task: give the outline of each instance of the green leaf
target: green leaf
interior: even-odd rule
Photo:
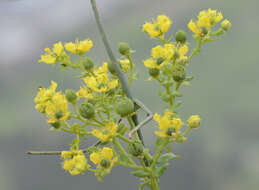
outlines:
[[[170,160],[178,157],[178,156],[171,152],[170,153],[166,153],[160,156],[157,162],[158,163],[162,164],[165,163],[166,163]]]
[[[155,171],[155,172],[157,176],[158,177],[162,176],[165,171],[169,165],[170,164],[166,163],[161,166],[156,168]]]
[[[190,76],[186,77],[184,81],[190,81],[194,79],[194,76]]]
[[[136,170],[138,171],[131,172],[134,176],[139,177],[147,177],[151,175],[147,172],[142,170]]]
[[[156,148],[158,148],[168,139],[158,137],[156,140],[155,144]]]

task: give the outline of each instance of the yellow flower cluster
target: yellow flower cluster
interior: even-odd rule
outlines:
[[[118,127],[116,123],[112,122],[110,122],[106,123],[101,129],[95,129],[92,131],[92,135],[96,137],[102,141],[102,142],[106,142],[110,139],[114,137],[115,137]]]
[[[48,123],[52,124],[63,120],[67,120],[69,116],[68,105],[65,95],[62,94],[62,92],[56,92],[57,84],[53,80],[50,87],[46,89],[44,88],[39,88],[37,96],[36,96],[34,102],[35,100],[36,105],[35,107],[37,111],[41,112],[43,114],[47,114],[49,118]]]
[[[189,22],[188,27],[191,31],[200,36],[203,36],[207,34],[210,30],[212,26],[213,26],[222,20],[223,16],[222,16],[221,12],[217,12],[216,10],[209,9],[206,11],[201,11],[198,16],[198,20],[195,22],[192,20]]]
[[[64,170],[69,171],[69,173],[73,176],[77,175],[81,173],[84,173],[88,166],[87,160],[82,150],[75,150],[73,151],[62,151],[61,156],[64,160],[63,164],[62,165],[64,169]]]
[[[80,41],[76,40],[75,43],[71,42],[65,44],[65,49],[70,52],[74,54],[78,54],[81,55],[87,52],[92,48],[93,44],[94,43],[90,40],[85,40],[78,42]]]
[[[161,45],[155,46],[157,47],[152,48],[151,53],[152,58],[151,58],[144,60],[144,65],[148,68],[153,68],[160,69],[165,66],[169,64],[173,59],[181,59],[185,57],[185,55],[188,51],[188,46],[186,45],[181,46],[176,48],[174,44],[166,43],[163,48]]]
[[[172,112],[166,112],[165,111],[164,116],[161,117],[158,113],[154,114],[153,119],[158,123],[159,127],[159,131],[155,131],[155,134],[160,137],[163,138],[167,138],[173,136],[174,136],[179,133],[181,128],[183,124],[183,123],[180,118],[174,117]]]
[[[93,72],[93,76],[88,76],[83,79],[85,83],[89,89],[95,92],[103,93],[115,88],[118,86],[118,80],[116,79],[109,79],[108,74],[108,66],[107,62],[103,62],[105,63],[95,71]]]
[[[142,31],[148,34],[149,34],[149,36],[154,38],[157,37],[161,36],[169,30],[172,23],[172,21],[167,16],[163,15],[159,15],[157,18],[157,20],[152,22],[146,22],[143,26]]]
[[[41,60],[40,58],[39,62],[43,62],[47,64],[53,64],[57,62],[59,58],[60,57],[66,55],[65,51],[64,50],[63,46],[61,42],[60,42],[53,44],[53,47],[52,52],[49,48],[45,48],[45,54],[41,56]]]
[[[105,147],[103,149],[98,152],[95,152],[90,155],[90,159],[94,164],[98,165],[99,168],[111,168],[117,163],[118,159],[118,157],[113,158],[113,150],[111,148]]]

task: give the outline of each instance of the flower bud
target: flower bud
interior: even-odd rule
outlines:
[[[63,116],[63,112],[61,111],[57,111],[55,114],[55,118],[58,119],[59,119]]]
[[[151,76],[155,78],[156,77],[158,76],[160,72],[159,69],[154,68],[150,68],[148,71]]]
[[[201,27],[202,35],[203,36],[207,35],[208,33],[208,31],[206,27]]]
[[[90,119],[94,117],[95,113],[93,105],[89,103],[85,103],[87,104],[82,104],[79,109],[79,111],[82,116],[83,117],[87,119]]]
[[[161,57],[159,57],[156,62],[157,65],[159,65],[163,63],[164,61],[165,60]]]
[[[70,89],[67,89],[66,92],[65,96],[66,96],[67,101],[71,103],[75,103],[77,99],[77,97],[74,91]]]
[[[128,98],[123,98],[123,99],[119,101],[116,105],[116,111],[120,116],[125,117],[123,116],[128,116],[130,114],[134,112],[134,103]]]
[[[190,117],[187,122],[189,127],[194,128],[198,128],[198,127],[200,124],[200,117],[197,115],[194,115],[190,116]]]
[[[173,70],[172,76],[173,74],[173,79],[177,82],[181,82],[185,79],[186,75],[184,67],[181,65],[177,65],[173,68],[172,72]]]
[[[182,31],[184,30],[180,30],[176,33],[175,38],[178,43],[182,43],[182,44],[186,42],[187,37],[186,36],[186,32]]]
[[[116,73],[115,67],[114,66],[112,62],[110,61],[108,61],[108,69],[111,74],[115,75]]]
[[[55,129],[59,129],[61,126],[61,124],[58,120],[57,122],[51,123],[51,126],[55,128]]]
[[[100,165],[105,168],[109,168],[110,164],[111,164],[109,160],[105,159],[103,159],[102,161],[101,159]]]
[[[223,21],[222,20],[221,27],[224,31],[226,31],[230,29],[232,25],[230,21],[226,19]]]
[[[118,50],[122,55],[127,56],[125,55],[130,55],[130,49],[128,44],[123,42],[121,42],[120,44],[119,42]]]
[[[94,67],[94,63],[93,62],[90,58],[86,57],[83,59],[83,65],[84,69],[88,71],[92,69]]]
[[[141,155],[142,154],[144,150],[143,146],[141,142],[134,142],[128,145],[128,149],[130,154],[136,157]]]
[[[172,127],[171,127],[167,129],[166,134],[170,136],[172,136],[172,133],[176,132],[174,131],[176,130]]]

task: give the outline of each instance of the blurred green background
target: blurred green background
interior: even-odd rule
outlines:
[[[184,94],[181,115],[186,120],[190,114],[199,114],[202,118],[202,124],[199,130],[193,132],[186,143],[175,145],[174,151],[183,157],[173,161],[161,180],[161,189],[196,190],[257,190],[259,186],[259,128],[258,124],[259,110],[259,68],[258,64],[259,24],[258,0],[145,0],[137,0],[125,1],[115,0],[103,1],[97,0],[105,28],[115,51],[120,41],[128,42],[132,48],[136,50],[134,57],[140,76],[140,80],[134,84],[132,89],[135,97],[139,98],[155,112],[163,110],[163,105],[158,99],[157,92],[158,86],[147,81],[148,75],[141,61],[148,56],[151,47],[157,44],[140,31],[142,24],[159,14],[163,13],[171,17],[174,23],[170,32],[175,33],[177,29],[187,30],[187,24],[191,18],[195,18],[200,10],[209,8],[221,10],[224,17],[230,19],[233,25],[230,31],[218,41],[204,45],[200,56],[195,57],[188,68],[188,72],[196,76],[190,86],[182,89]],[[133,190],[137,189],[137,179],[129,174],[127,169],[120,167],[114,168],[111,174],[105,177],[102,183],[99,183],[92,173],[74,177],[63,171],[60,166],[61,159],[54,156],[29,156],[24,153],[29,150],[60,150],[68,148],[71,138],[64,133],[50,132],[43,117],[35,111],[33,100],[39,86],[48,86],[51,80],[57,81],[61,89],[69,88],[78,89],[80,82],[73,77],[78,73],[70,70],[60,73],[60,68],[36,63],[45,47],[50,47],[54,42],[88,38],[94,40],[94,48],[89,55],[98,63],[108,60],[95,24],[89,0],[43,0],[39,1],[27,0],[1,0],[0,5],[0,76],[0,186],[1,190],[91,189],[116,189]],[[148,147],[152,149],[154,136],[153,131],[154,123],[150,123],[143,130],[145,140]],[[191,32],[187,31],[190,40]]]

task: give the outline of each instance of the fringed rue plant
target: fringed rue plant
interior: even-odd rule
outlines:
[[[119,43],[118,50],[122,57],[116,59],[109,45],[101,24],[95,1],[91,0],[92,6],[100,33],[109,57],[102,65],[97,65],[87,54],[93,46],[93,42],[89,39],[65,43],[59,42],[54,44],[52,48],[45,48],[45,54],[41,56],[40,62],[52,65],[61,65],[61,69],[72,68],[81,73],[82,84],[77,91],[67,89],[65,93],[57,90],[58,84],[52,80],[48,88],[39,88],[35,101],[37,111],[47,118],[47,122],[53,131],[65,132],[75,137],[71,144],[70,150],[66,150],[59,152],[28,152],[29,154],[48,155],[61,154],[63,169],[73,176],[83,174],[94,173],[98,180],[109,174],[114,167],[121,165],[130,169],[132,174],[139,178],[140,182],[139,189],[143,189],[146,186],[153,190],[159,190],[159,180],[168,166],[170,161],[178,156],[171,152],[172,144],[185,142],[190,131],[199,127],[201,118],[197,115],[191,115],[188,120],[183,122],[178,112],[181,102],[176,100],[183,95],[180,90],[183,84],[190,83],[193,77],[188,76],[186,70],[191,61],[192,57],[200,52],[201,46],[208,42],[214,41],[230,29],[231,23],[227,20],[223,20],[222,13],[211,9],[201,11],[195,20],[189,22],[188,26],[197,45],[194,49],[190,50],[186,32],[180,30],[167,39],[167,34],[173,21],[163,14],[150,22],[146,22],[141,30],[154,40],[161,43],[151,49],[151,56],[145,56],[143,62],[150,76],[150,81],[158,84],[165,90],[159,91],[159,98],[167,104],[162,113],[153,114],[142,102],[132,97],[129,87],[137,78],[131,49],[127,43]],[[143,137],[139,129],[152,119],[158,124],[153,129],[157,138],[154,143],[156,150],[152,152],[144,146]],[[90,135],[98,139],[94,145],[86,147],[80,146],[85,143]],[[144,121],[138,122],[137,109],[142,109],[148,114]],[[75,55],[77,59],[70,59],[70,55]]]

